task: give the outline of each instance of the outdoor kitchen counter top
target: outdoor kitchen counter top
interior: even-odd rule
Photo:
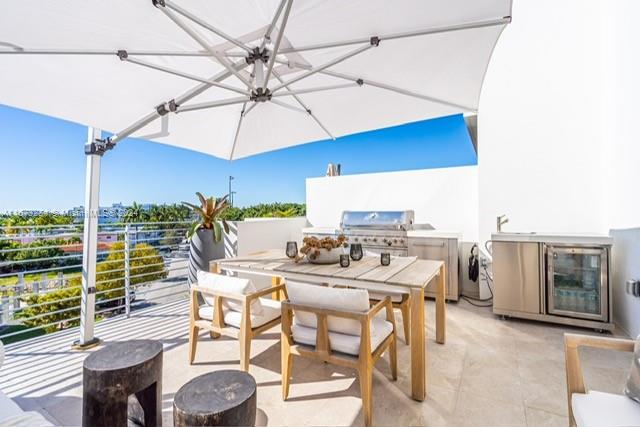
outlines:
[[[417,229],[407,231],[407,237],[412,238],[430,238],[451,239],[455,239],[462,240],[462,233],[457,231],[443,230],[431,230],[423,229],[425,230]]]
[[[502,232],[498,233],[493,233],[491,237],[493,241],[528,242],[534,242],[554,244],[576,244],[609,245],[613,244],[613,239],[611,236],[598,234],[557,233],[533,232],[525,232],[521,233],[515,232]]]

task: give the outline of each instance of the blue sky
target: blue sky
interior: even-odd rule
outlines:
[[[342,164],[343,174],[349,174],[446,167],[476,164],[476,156],[461,116],[451,116],[352,135],[332,141],[321,141],[232,161],[221,160],[204,154],[137,139],[127,139],[105,155],[102,161],[100,204],[105,207],[115,202],[168,203],[193,200],[195,190],[208,194],[227,194],[228,175],[233,175],[236,206],[244,206],[262,202],[305,202],[305,178],[323,176],[329,162]],[[0,212],[30,209],[61,211],[83,204],[85,160],[83,145],[86,139],[86,127],[57,119],[0,105]]]

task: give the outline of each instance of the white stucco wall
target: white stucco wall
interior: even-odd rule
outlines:
[[[370,174],[348,175],[336,177],[310,178],[306,180],[307,219],[311,225],[322,227],[335,227],[339,225],[342,210],[415,210],[416,223],[430,223],[437,229],[459,231],[463,233],[463,240],[476,242],[478,234],[478,210],[477,166],[460,167]]]
[[[613,2],[608,2],[606,27],[605,72],[606,137],[607,203],[607,221],[610,228],[627,228],[640,227],[640,129],[637,124],[640,114],[640,58],[637,54],[640,31],[637,20],[640,15],[640,3],[636,0],[620,0]]]
[[[607,232],[605,186],[605,166],[603,136],[605,128],[603,78],[603,35],[602,2],[597,0],[523,0],[513,2],[513,21],[504,31],[497,45],[487,73],[480,101],[478,125],[479,165],[479,214],[480,240],[487,240],[495,229],[495,217],[505,213],[510,219],[504,230],[523,231],[583,232]]]

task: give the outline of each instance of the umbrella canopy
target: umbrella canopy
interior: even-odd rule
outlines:
[[[23,0],[4,3],[0,19],[0,103],[108,130],[115,134],[102,144],[107,149],[130,135],[231,159],[327,138],[463,112],[476,111],[483,79],[494,46],[503,28],[510,22],[511,0],[251,0],[208,1],[204,0],[60,0],[55,1]]]

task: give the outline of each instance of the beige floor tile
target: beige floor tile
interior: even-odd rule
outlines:
[[[525,409],[522,403],[497,403],[492,394],[478,395],[460,390],[455,410],[455,418],[454,425],[462,427],[475,427],[479,426],[494,427],[522,427],[526,425],[525,413]]]
[[[527,427],[564,427],[568,426],[568,417],[550,413],[540,410],[527,407],[526,410],[526,417]]]

